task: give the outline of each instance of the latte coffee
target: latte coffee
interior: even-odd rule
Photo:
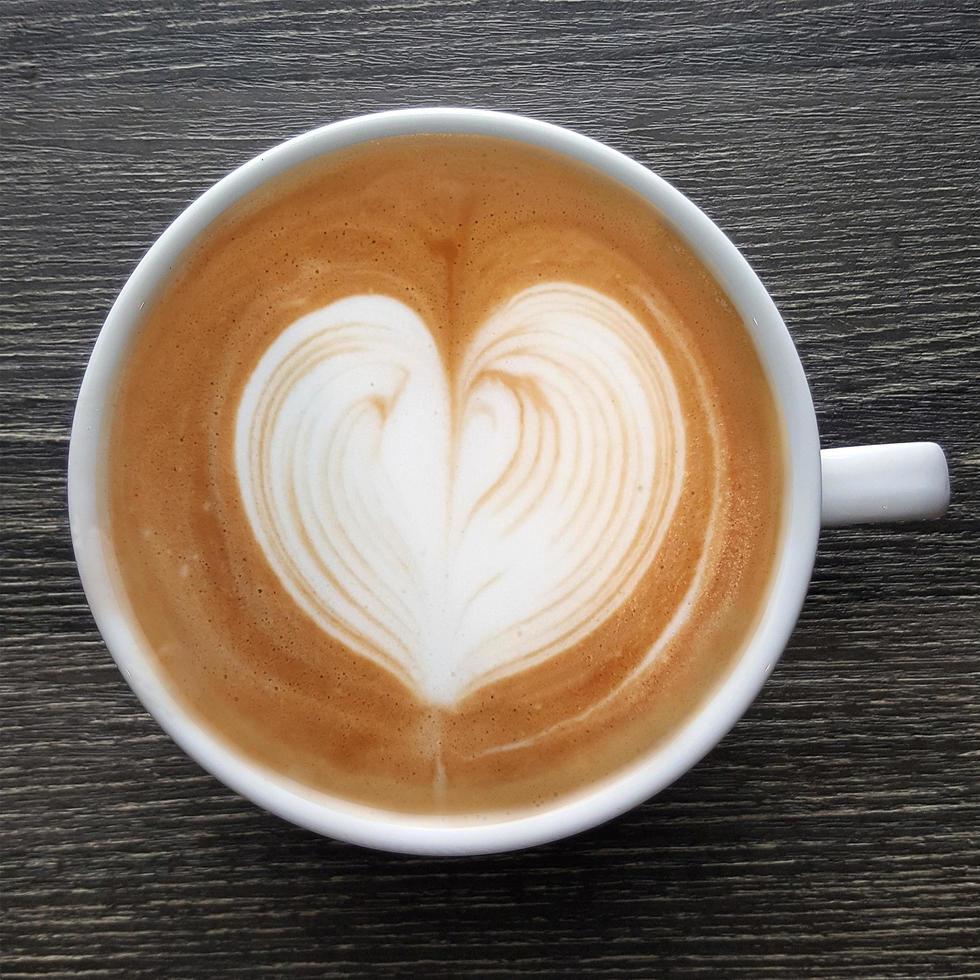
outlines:
[[[396,812],[474,814],[526,811],[597,784],[638,759],[675,732],[733,666],[765,604],[780,532],[784,477],[781,425],[763,370],[740,316],[700,261],[642,198],[596,171],[531,145],[479,135],[399,136],[351,147],[295,169],[239,202],[197,240],[145,311],[115,392],[107,472],[113,550],[121,587],[162,679],[193,717],[250,759],[317,791]]]

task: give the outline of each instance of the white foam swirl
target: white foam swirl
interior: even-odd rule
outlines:
[[[526,289],[492,314],[450,376],[427,327],[409,307],[388,297],[352,296],[296,321],[269,346],[247,383],[237,413],[235,460],[241,496],[258,542],[285,588],[318,625],[356,652],[387,668],[434,703],[447,704],[490,681],[541,662],[583,639],[622,604],[655,558],[678,502],[684,470],[684,424],[671,370],[648,332],[623,306],[592,290],[563,282]]]

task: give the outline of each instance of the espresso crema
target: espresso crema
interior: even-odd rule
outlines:
[[[498,138],[432,135],[388,139],[339,151],[289,173],[241,201],[200,237],[147,309],[118,384],[107,471],[118,579],[163,679],[194,716],[244,755],[317,791],[390,810],[425,813],[521,812],[583,789],[617,772],[669,737],[722,679],[752,631],[765,601],[779,535],[784,480],[781,429],[770,390],[745,326],[707,270],[646,202],[606,177],[550,152]]]

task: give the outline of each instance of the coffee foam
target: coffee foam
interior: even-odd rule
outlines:
[[[253,195],[205,234],[149,308],[119,386],[109,459],[112,535],[122,582],[161,674],[187,708],[224,740],[262,764],[336,796],[409,812],[523,811],[603,779],[669,736],[724,675],[751,630],[766,595],[779,525],[782,465],[778,420],[758,359],[735,311],[698,261],[642,201],[602,176],[532,147],[485,138],[424,136],[363,145],[317,162]]]
[[[326,632],[391,671],[433,703],[448,705],[487,683],[538,663],[580,641],[622,604],[657,555],[681,493],[685,442],[684,423],[671,371],[647,331],[623,306],[591,289],[557,281],[527,289],[495,311],[473,338],[453,378],[448,376],[430,331],[410,308],[388,297],[366,295],[341,300],[292,324],[268,347],[244,389],[236,421],[236,468],[245,508],[264,553],[289,593]]]

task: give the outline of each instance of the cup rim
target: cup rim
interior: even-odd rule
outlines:
[[[768,292],[734,244],[696,205],[655,173],[603,143],[562,127],[515,114],[467,108],[416,108],[375,113],[328,124],[285,141],[251,159],[202,193],[154,242],[120,291],[93,348],[76,403],[69,450],[68,475],[69,520],[79,575],[98,628],[124,678],[156,721],[187,754],[229,787],[266,810],[309,830],[348,842],[389,851],[429,855],[473,855],[513,850],[563,838],[603,823],[655,795],[694,765],[724,737],[753,701],[781,655],[796,622],[809,585],[819,530],[820,494],[819,435],[810,391],[794,343]],[[103,463],[112,389],[142,307],[192,240],[240,197],[283,172],[307,160],[356,143],[393,136],[425,133],[467,133],[497,136],[543,146],[598,169],[646,198],[704,262],[741,314],[762,361],[783,422],[787,473],[782,535],[768,599],[755,630],[726,677],[668,740],[623,770],[544,810],[507,817],[419,817],[362,806],[312,791],[251,762],[194,719],[170,693],[152,665],[114,583],[110,538],[105,527]]]

